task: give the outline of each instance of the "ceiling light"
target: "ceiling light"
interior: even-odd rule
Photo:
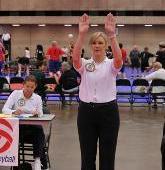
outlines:
[[[97,24],[92,24],[89,26],[93,27],[97,27],[99,25]]]
[[[124,27],[126,25],[122,24],[117,24],[118,27]]]
[[[38,26],[43,27],[47,26],[45,25],[47,24],[38,24]]]
[[[21,25],[19,24],[12,24],[13,27],[19,27]]]
[[[146,24],[143,26],[148,27],[152,27],[152,24]]]
[[[69,24],[66,24],[63,26],[67,27],[71,27],[73,25]]]

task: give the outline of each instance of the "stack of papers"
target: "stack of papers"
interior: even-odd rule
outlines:
[[[14,117],[22,119],[20,118],[27,118],[38,117],[32,114],[26,113],[24,113],[19,115],[5,114],[0,113],[0,118],[14,118]]]
[[[15,117],[22,118],[26,118],[33,117],[33,114],[30,114],[25,113],[18,115]]]

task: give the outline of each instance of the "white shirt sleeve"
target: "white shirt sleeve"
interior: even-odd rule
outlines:
[[[16,93],[18,92],[14,91],[13,91],[8,98],[2,109],[2,112],[5,114],[12,114],[12,112],[17,111],[13,109],[14,104],[15,100],[15,96],[17,96]]]
[[[157,72],[156,71],[146,76],[145,77],[146,80],[149,81],[150,81],[157,78],[157,75],[156,77]]]
[[[43,107],[42,100],[40,96],[38,96],[36,110],[37,112],[39,117],[42,117],[43,115]]]

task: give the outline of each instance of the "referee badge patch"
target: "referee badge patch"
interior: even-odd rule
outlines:
[[[85,66],[86,70],[89,72],[94,72],[95,70],[95,66],[94,62],[90,63],[87,63]]]
[[[18,106],[22,107],[23,106],[25,105],[25,99],[21,98],[18,100]]]

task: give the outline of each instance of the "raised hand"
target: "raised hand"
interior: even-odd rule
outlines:
[[[89,26],[89,16],[86,14],[84,14],[80,17],[79,22],[79,33],[84,33],[88,32]]]
[[[116,20],[114,16],[110,13],[105,17],[105,30],[109,37],[110,36],[111,37],[115,35],[116,24]]]

